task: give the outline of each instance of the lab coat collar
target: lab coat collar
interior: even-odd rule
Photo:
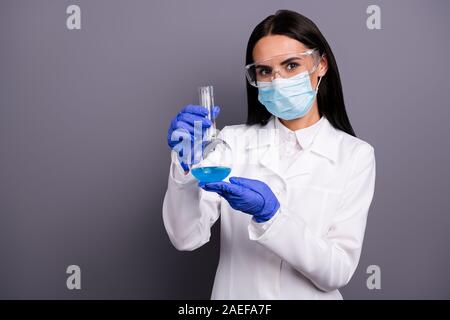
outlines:
[[[323,116],[322,123],[309,146],[308,150],[314,153],[324,157],[334,162],[337,160],[339,148],[339,141],[341,136],[338,130],[334,128],[325,116]],[[275,118],[272,116],[267,125],[256,131],[254,137],[250,139],[246,149],[260,149],[269,146],[273,146],[279,144],[279,134],[274,134],[276,132]],[[265,134],[260,134],[258,131],[266,129]]]
[[[292,165],[289,170],[289,173],[284,175],[287,178],[292,176],[309,173],[312,159],[311,154],[322,156],[335,163],[338,156],[340,134],[331,124],[324,115],[323,122],[318,130],[309,146],[305,151]],[[279,133],[276,129],[275,118],[272,116],[266,126],[255,131],[255,136],[251,138],[246,149],[259,149],[259,159],[260,163],[278,174],[283,175],[278,169],[279,155],[277,146],[279,139]],[[266,129],[262,135],[260,131]]]
[[[311,151],[327,158],[333,162],[337,162],[338,156],[340,143],[339,142],[342,137],[341,132],[334,128],[327,118],[324,117],[324,123],[318,131],[311,145],[310,149]]]
[[[300,129],[294,131],[286,127],[278,118],[274,118],[275,127],[279,130],[280,138],[280,143],[286,142],[291,143],[294,141],[299,145],[301,149],[305,149],[309,148],[314,137],[317,132],[324,123],[324,116],[322,116],[317,122],[308,127]]]

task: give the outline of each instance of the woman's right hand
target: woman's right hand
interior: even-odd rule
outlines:
[[[191,151],[193,150],[194,138],[194,128],[195,122],[199,121],[201,123],[202,135],[202,139],[205,132],[213,123],[207,118],[208,112],[207,108],[197,105],[187,105],[173,118],[169,126],[167,138],[169,147],[172,149],[185,138],[190,138]],[[213,120],[217,117],[220,111],[219,106],[214,106],[212,112]],[[179,161],[185,171],[189,171],[189,167],[186,163]],[[179,154],[179,158],[184,155]],[[191,152],[192,157],[193,159],[193,152]],[[176,131],[176,135],[172,134]]]

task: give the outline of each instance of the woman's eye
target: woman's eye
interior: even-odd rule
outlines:
[[[300,65],[297,63],[292,62],[292,63],[287,64],[287,66],[286,66],[288,71],[290,71],[295,69]]]
[[[258,74],[262,76],[266,76],[270,74],[271,73],[271,69],[265,68],[261,68],[260,70],[259,68]]]

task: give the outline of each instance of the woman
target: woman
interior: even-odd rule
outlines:
[[[346,285],[356,269],[360,256],[368,211],[373,197],[375,181],[374,147],[356,137],[346,113],[337,65],[329,45],[315,24],[307,18],[293,11],[280,10],[257,25],[248,42],[245,72],[247,77],[248,117],[246,125],[224,127],[220,135],[233,149],[234,165],[229,182],[198,184],[185,165],[173,157],[163,208],[164,224],[171,241],[178,250],[194,250],[209,241],[211,225],[221,216],[221,251],[211,299],[343,299],[338,289]],[[210,125],[204,108],[190,105],[186,107],[173,119],[169,131],[169,139],[174,130],[182,129],[192,133],[195,121],[201,121],[203,130]],[[173,148],[177,142],[170,139],[168,144]]]

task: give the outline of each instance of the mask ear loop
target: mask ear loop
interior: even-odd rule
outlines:
[[[317,95],[319,87],[321,81],[323,77],[324,76],[320,77],[319,78],[318,83],[317,83],[315,92],[316,92]],[[320,59],[316,66],[317,67],[315,67],[313,72],[315,72],[320,63],[320,61],[325,55],[325,53],[323,53],[320,57]]]
[[[318,83],[317,84],[315,92],[316,90],[316,95],[318,93],[318,89],[321,81],[323,77],[319,77]]]

